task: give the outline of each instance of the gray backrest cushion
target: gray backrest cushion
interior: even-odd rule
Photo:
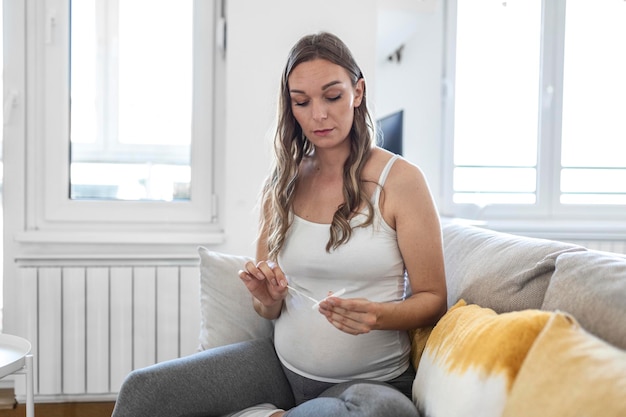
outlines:
[[[547,290],[542,308],[546,310],[560,310],[572,314],[584,328],[591,333],[622,349],[626,349],[626,256],[591,250],[586,252],[564,254],[557,259],[555,271]]]
[[[444,242],[444,253],[448,291],[448,307],[452,306],[460,299],[464,299],[468,303],[490,308],[499,313],[530,308],[537,309],[541,307],[551,274],[554,270],[556,257],[563,253],[574,251],[585,251],[583,247],[571,244],[549,240],[525,237],[504,233],[459,223],[444,223],[442,228]]]

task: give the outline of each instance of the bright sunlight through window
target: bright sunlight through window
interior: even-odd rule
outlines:
[[[626,1],[621,0],[568,0],[564,3],[538,0],[456,0],[456,18],[453,135],[453,204],[468,204],[481,207],[501,204],[569,206],[578,205],[626,205],[626,159],[623,145],[626,140],[626,57],[623,44],[626,37]]]
[[[71,13],[71,199],[155,200],[164,201],[190,199],[190,151],[192,118],[193,0],[81,0],[72,2]]]

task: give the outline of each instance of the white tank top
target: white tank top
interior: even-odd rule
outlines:
[[[325,249],[329,236],[329,225],[310,222],[296,216],[287,234],[285,244],[278,258],[279,264],[287,276],[290,285],[315,299],[323,299],[330,291],[347,290],[341,298],[364,298],[377,302],[397,302],[404,299],[406,282],[403,262],[398,246],[396,233],[382,218],[379,205],[380,191],[397,156],[394,156],[386,165],[379,179],[379,185],[372,198],[375,213],[373,224],[367,227],[355,227],[349,242],[328,253]],[[356,379],[389,380],[401,375],[409,366],[410,343],[406,331],[379,330],[356,336],[345,333],[333,327],[317,309],[312,309],[313,301],[289,289],[280,317],[275,322],[275,345],[278,356],[285,367],[307,378],[328,382],[342,382]],[[362,223],[366,216],[359,214],[352,221],[353,226]]]

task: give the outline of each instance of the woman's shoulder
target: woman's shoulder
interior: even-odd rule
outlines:
[[[390,168],[382,185],[381,204],[381,211],[385,220],[392,228],[396,229],[399,219],[404,219],[403,224],[407,224],[406,220],[414,217],[416,212],[425,212],[424,208],[431,205],[431,197],[428,185],[424,176],[419,167],[400,156],[396,158]],[[374,149],[372,156],[376,166],[380,166],[379,174],[395,155],[383,149],[379,151]]]
[[[385,184],[390,185],[396,184],[403,185],[424,181],[424,177],[420,168],[403,157],[392,153],[385,149],[378,147],[372,149],[368,170],[368,177],[374,178],[378,179],[385,168],[395,156],[395,159],[389,168],[389,172]]]

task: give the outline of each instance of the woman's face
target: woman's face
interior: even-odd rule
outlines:
[[[360,79],[354,87],[347,71],[343,67],[323,59],[316,59],[298,64],[292,71],[288,78],[289,91],[293,115],[301,127],[306,137],[318,148],[328,148],[344,143],[348,136],[352,127],[354,116],[354,109],[360,105],[363,98],[364,80]]]

